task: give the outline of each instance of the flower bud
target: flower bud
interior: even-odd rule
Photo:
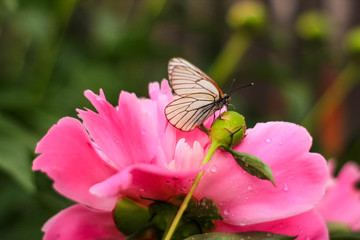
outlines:
[[[234,4],[229,10],[227,17],[227,21],[229,25],[235,29],[251,31],[251,32],[256,31],[260,29],[264,26],[266,19],[266,14],[265,9],[262,3],[258,1],[241,1]]]
[[[360,57],[360,27],[357,27],[349,32],[346,37],[345,47],[348,53],[352,56],[356,57]]]
[[[329,30],[328,23],[326,18],[322,13],[315,11],[308,11],[304,13],[297,19],[296,24],[296,28],[297,32],[301,38],[308,41],[317,42],[321,42],[325,40],[328,36],[329,34]]]
[[[237,145],[244,139],[245,135],[246,126],[245,119],[241,114],[232,111],[228,111],[221,114],[215,121],[211,127],[209,134],[209,136],[212,142],[217,142],[218,145],[226,148],[228,147],[232,147]]]

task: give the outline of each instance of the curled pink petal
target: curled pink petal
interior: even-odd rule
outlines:
[[[291,217],[274,221],[260,223],[252,225],[246,226],[236,226],[227,224],[222,222],[218,222],[217,227],[214,231],[235,233],[237,232],[260,231],[286,235],[291,236],[297,236],[296,240],[308,240],[312,239],[321,240],[328,240],[329,236],[327,228],[325,223],[322,217],[314,210],[310,210],[310,211]]]
[[[220,208],[226,222],[237,225],[245,225],[285,218],[307,211],[313,208],[323,195],[328,175],[326,161],[321,155],[308,152],[311,144],[310,134],[303,128],[294,124],[282,122],[268,122],[270,123],[257,124],[254,128],[249,130],[245,139],[236,149],[237,151],[249,153],[258,157],[271,167],[277,187],[272,186],[271,182],[262,180],[250,175],[239,167],[230,154],[218,151],[214,156],[207,171],[201,181],[196,194],[209,197],[215,200]]]
[[[37,144],[36,153],[42,154],[37,157],[33,163],[33,170],[40,170],[46,173],[50,178],[54,180],[54,188],[62,194],[73,200],[95,208],[111,210],[114,205],[112,201],[94,196],[89,191],[90,187],[97,183],[101,182],[115,173],[115,170],[103,161],[98,155],[94,149],[92,143],[83,126],[78,120],[68,117],[60,120],[57,125],[53,126],[42,140]]]
[[[45,233],[43,240],[67,240],[74,239],[79,240],[100,239],[117,240],[126,239],[126,237],[118,231],[113,221],[112,213],[94,210],[78,204],[63,210],[46,222],[42,229]]]
[[[321,201],[316,208],[325,219],[326,221],[331,222],[335,222],[347,224],[354,231],[360,230],[360,191],[356,187],[356,185],[360,179],[360,170],[358,166],[353,162],[349,162],[343,166],[338,176],[333,181],[331,185],[328,185],[328,188],[324,197]],[[330,164],[334,164],[331,161]]]
[[[94,185],[91,189],[92,193],[98,196],[104,196],[108,198],[114,197],[115,199],[121,196],[125,196],[142,201],[142,197],[158,200],[167,200],[171,197],[186,193],[191,186],[195,177],[199,170],[179,172],[174,172],[167,169],[158,167],[153,165],[143,164],[136,164],[129,167],[101,183]]]

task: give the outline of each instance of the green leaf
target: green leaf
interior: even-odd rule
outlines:
[[[123,233],[126,235],[130,235],[139,231],[143,229],[143,226],[146,226],[150,218],[150,215],[147,209],[139,205],[132,200],[127,198],[121,198],[117,203],[115,208],[113,212],[113,216],[116,227]]]
[[[257,157],[253,155],[246,153],[241,152],[237,152],[230,148],[228,148],[225,150],[232,154],[234,158],[240,167],[242,167],[245,171],[254,176],[255,176],[260,179],[264,180],[268,180],[276,187],[273,177],[273,174],[271,168],[260,159]]]
[[[31,168],[31,162],[30,155],[25,145],[11,139],[6,139],[6,141],[0,138],[0,168],[9,174],[29,192],[33,192],[35,189],[34,177],[34,173]]]
[[[185,239],[186,240],[242,240],[246,239],[257,240],[292,240],[296,238],[298,236],[289,236],[277,234],[275,234],[267,232],[257,232],[253,231],[255,232],[234,233],[208,233],[196,235],[190,237]]]
[[[327,227],[329,231],[330,239],[333,240],[360,240],[360,232],[352,232],[350,226],[346,225],[345,223],[337,222],[327,222]]]

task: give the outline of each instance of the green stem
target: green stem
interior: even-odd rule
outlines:
[[[357,77],[358,72],[359,74],[358,65],[353,63],[349,63],[340,73],[333,84],[332,84],[320,98],[304,119],[302,125],[306,127],[310,132],[312,128],[314,120],[321,114],[323,109],[329,104],[334,103],[338,106],[343,102],[346,96],[356,83],[358,78]]]
[[[221,86],[227,79],[232,73],[241,59],[245,52],[248,48],[251,42],[251,37],[246,33],[238,31],[235,31],[218,57],[213,65],[209,71],[209,76],[213,76],[217,83]]]
[[[164,240],[170,240],[175,231],[178,224],[179,224],[180,220],[188,205],[189,201],[190,201],[195,190],[198,185],[201,178],[204,172],[204,170],[202,170],[202,171],[198,173],[191,188],[186,196],[179,209],[167,233],[163,239]],[[208,163],[210,160],[215,151],[219,146],[220,145],[216,142],[212,142],[210,147],[203,161],[201,166]]]

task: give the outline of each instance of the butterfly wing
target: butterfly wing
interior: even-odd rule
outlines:
[[[181,97],[175,100],[166,106],[165,110],[165,114],[169,122],[175,127],[183,131],[190,131],[194,129],[204,122],[204,121],[216,111],[215,103],[214,99],[204,98],[193,94],[186,97]]]
[[[181,58],[174,58],[169,61],[168,69],[169,77],[170,84],[176,95],[181,96],[185,96],[191,94],[196,94],[200,93],[209,95],[217,100],[221,97],[223,97],[223,94],[221,90],[213,80],[198,68],[189,62]]]
[[[180,98],[178,98],[166,106],[165,110],[165,114],[169,122],[175,127],[183,131],[191,131],[201,124],[218,109],[218,103],[224,96],[221,90],[213,80],[199,69],[187,61],[181,58],[174,58],[169,61],[168,71],[170,84],[175,93]]]

